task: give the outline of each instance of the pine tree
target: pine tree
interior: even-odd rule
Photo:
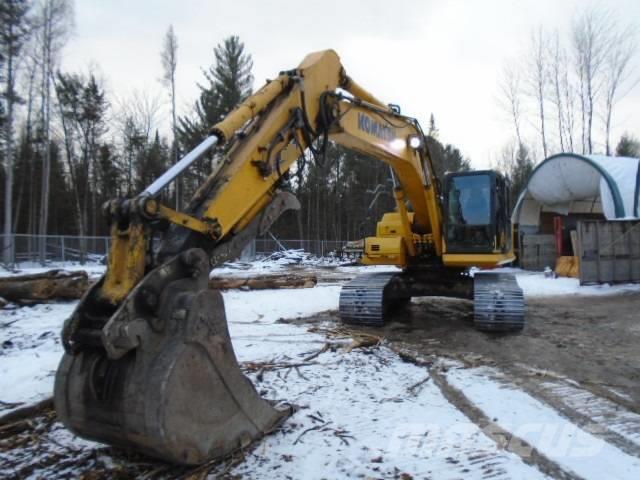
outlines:
[[[637,138],[630,134],[624,133],[620,139],[616,147],[616,156],[625,157],[631,157],[640,158],[640,142]]]
[[[426,136],[425,142],[430,155],[435,172],[436,177],[441,181],[444,179],[444,175],[448,172],[469,171],[471,168],[470,160],[464,157],[458,148],[450,144],[444,145],[435,138],[431,136]]]
[[[252,74],[253,62],[251,56],[244,51],[244,45],[237,36],[230,36],[222,44],[217,46],[214,51],[216,62],[215,68],[211,69],[209,73],[205,75],[211,84],[215,85],[218,98],[218,105],[221,111],[219,117],[216,121],[220,120],[238,104],[252,93],[252,88],[254,79]]]
[[[98,177],[101,139],[107,130],[106,117],[108,106],[104,89],[99,85],[94,75],[90,74],[88,78],[78,74],[70,74],[58,73],[55,86],[64,133],[67,167],[74,194],[78,233],[82,236],[97,233],[98,225],[96,213],[101,199],[99,193],[102,187]],[[81,248],[83,261],[86,246],[82,243]]]
[[[21,49],[29,34],[29,27],[27,16],[30,5],[27,0],[3,0],[0,4],[0,61],[2,77],[6,86],[1,92],[3,100],[0,122],[2,127],[4,166],[4,239],[3,243],[0,247],[4,254],[5,263],[9,263],[12,258],[12,244],[10,236],[12,229],[14,155],[13,142],[14,114],[14,106],[21,101],[15,89],[15,84],[18,61]]]
[[[178,138],[183,151],[189,151],[199,144],[205,137],[210,128],[225,117],[235,106],[251,94],[253,82],[252,68],[253,62],[250,54],[246,53],[244,45],[237,36],[230,36],[214,48],[215,64],[203,71],[205,78],[205,84],[198,84],[200,91],[200,96],[195,105],[194,116],[180,117],[178,128]]]
[[[225,117],[234,107],[252,93],[253,77],[251,71],[253,64],[250,54],[246,53],[244,45],[236,35],[227,38],[214,49],[215,64],[204,71],[205,84],[198,84],[200,96],[195,105],[194,115],[180,118],[177,130],[178,139],[182,152],[189,152],[205,139],[210,128]],[[183,180],[184,198],[188,198],[210,173],[209,163],[204,160],[199,160],[187,174]]]
[[[534,162],[530,156],[528,148],[524,144],[520,144],[517,150],[514,163],[512,165],[508,174],[511,184],[511,203],[510,207],[513,207],[518,198],[526,186],[528,181],[532,174],[535,166]]]
[[[157,130],[153,141],[143,146],[137,159],[135,168],[136,172],[136,191],[142,191],[165,171],[169,162],[169,148],[166,143],[162,141]]]

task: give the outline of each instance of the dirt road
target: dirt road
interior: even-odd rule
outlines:
[[[523,333],[503,335],[489,334],[476,331],[472,328],[473,307],[471,302],[453,299],[431,298],[414,299],[410,305],[395,312],[384,329],[370,329],[383,334],[391,344],[400,349],[408,349],[424,355],[448,356],[479,364],[495,364],[502,370],[547,370],[569,378],[601,394],[614,395],[634,411],[640,411],[640,293],[592,297],[582,296],[527,298],[527,325]]]

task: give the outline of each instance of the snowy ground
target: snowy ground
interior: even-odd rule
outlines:
[[[624,439],[622,445],[609,441],[561,415],[553,408],[501,377],[499,371],[483,368],[467,368],[443,359],[430,359],[428,366],[409,363],[384,346],[350,351],[336,347],[317,356],[309,366],[250,374],[258,390],[268,398],[285,400],[301,407],[278,432],[265,438],[231,473],[250,478],[544,478],[560,473],[582,478],[640,478],[640,416],[612,406],[607,410],[603,399],[582,400],[584,392],[566,393],[571,386],[548,383],[549,392],[560,391],[575,402],[572,407]],[[231,291],[224,294],[229,327],[239,361],[297,362],[322,348],[328,338],[323,334],[309,331],[309,324],[282,323],[277,320],[301,317],[337,308],[340,285],[322,282],[314,289],[253,291]],[[59,335],[62,323],[76,305],[72,302],[0,310],[0,415],[22,404],[32,403],[51,395],[54,373],[62,352]],[[640,290],[638,285],[591,287],[580,287],[575,279],[549,279],[540,274],[517,271],[517,277],[527,296],[554,295],[598,295]],[[504,447],[475,416],[450,400],[451,392],[459,392],[498,427],[536,449],[537,455]],[[285,260],[232,265],[215,273],[273,271],[287,268]],[[93,446],[58,429],[56,442],[75,452],[90,450]],[[330,279],[355,275],[362,268],[331,266]],[[443,373],[446,389],[433,378],[436,371]],[[329,322],[315,327],[336,327]],[[54,470],[39,472],[50,476]],[[616,418],[621,426],[616,430]]]

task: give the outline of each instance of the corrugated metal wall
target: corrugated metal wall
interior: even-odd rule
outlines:
[[[580,284],[640,282],[640,221],[580,221],[577,226],[580,262]]]

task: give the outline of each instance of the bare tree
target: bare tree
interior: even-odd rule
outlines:
[[[499,84],[499,88],[501,96],[498,102],[508,115],[513,124],[517,140],[519,145],[523,143],[521,131],[521,121],[522,105],[521,98],[522,94],[521,83],[521,76],[517,67],[510,63],[506,63],[503,68],[501,80]]]
[[[135,174],[136,162],[145,146],[150,140],[160,123],[162,101],[158,96],[154,96],[146,91],[135,90],[126,98],[121,98],[117,103],[117,110],[115,114],[115,119],[118,135],[122,142],[121,146],[124,162],[123,168],[126,185],[126,191],[130,196],[135,190]]]
[[[637,49],[637,45],[636,30],[628,28],[623,31],[615,33],[605,59],[604,84],[604,90],[605,110],[604,114],[605,122],[606,154],[610,156],[611,152],[610,138],[613,109],[615,104],[637,85],[640,79],[628,83],[633,71],[632,64],[632,60]]]
[[[565,137],[566,147],[569,152],[575,152],[576,108],[576,89],[570,74],[569,61],[568,57],[564,57],[566,62],[562,67],[561,72],[561,88],[564,99]]]
[[[153,95],[147,91],[137,90],[133,90],[127,97],[123,97],[117,100],[116,105],[116,120],[122,132],[125,128],[126,122],[130,119],[136,127],[145,140],[150,139],[160,124],[162,105],[162,99],[157,95]]]
[[[582,147],[583,153],[593,153],[593,124],[596,105],[603,86],[604,72],[608,55],[613,39],[611,34],[617,28],[610,12],[599,8],[592,8],[579,15],[572,26],[572,38],[576,69],[579,80],[582,127]]]
[[[51,110],[51,83],[55,66],[59,60],[59,54],[67,39],[73,24],[73,5],[71,0],[42,0],[37,9],[35,20],[39,31],[41,58],[41,111],[43,159],[39,232],[41,236],[46,235],[48,226],[50,174],[51,165],[50,138]],[[46,259],[45,243],[43,239],[40,246],[40,260],[43,264]]]
[[[169,88],[171,101],[172,115],[172,157],[175,164],[178,160],[177,134],[176,111],[176,83],[177,51],[178,45],[176,36],[172,25],[170,25],[166,33],[164,40],[163,49],[161,52],[161,58],[163,69],[163,75],[162,79],[165,86]],[[176,178],[175,185],[176,209],[180,209],[180,180]]]
[[[564,101],[565,95],[563,95],[563,86],[567,86],[563,82],[563,78],[566,78],[565,71],[567,69],[566,60],[566,56],[561,46],[559,33],[556,29],[552,40],[549,44],[550,68],[550,79],[553,95],[553,103],[556,108],[558,135],[558,139],[560,143],[560,150],[565,152],[565,135],[566,127]]]
[[[527,81],[528,82],[530,95],[536,100],[539,119],[539,128],[543,152],[544,156],[547,157],[548,151],[548,146],[546,128],[546,124],[545,107],[548,81],[547,52],[547,39],[545,33],[541,26],[531,34],[530,55],[528,58],[527,73]]]

